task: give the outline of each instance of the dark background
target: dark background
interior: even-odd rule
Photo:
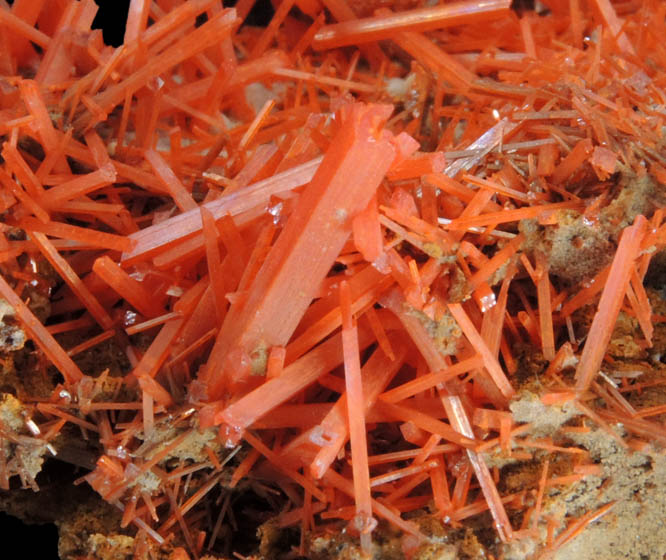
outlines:
[[[57,550],[58,532],[55,524],[35,525],[26,525],[16,518],[0,511],[0,534],[3,544],[3,551],[0,555],[4,558],[15,558],[49,560],[58,560]],[[10,553],[12,544],[17,547],[18,552]]]

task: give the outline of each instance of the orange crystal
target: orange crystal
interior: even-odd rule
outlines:
[[[652,441],[664,445],[663,403],[640,406],[633,397],[664,382],[614,381],[599,370],[618,366],[609,344],[620,312],[635,322],[636,343],[644,349],[660,340],[664,317],[652,312],[656,295],[646,287],[652,255],[666,246],[663,201],[662,114],[653,108],[664,105],[663,9],[648,0],[622,4],[548,2],[549,13],[512,12],[508,0],[444,3],[329,0],[275,0],[275,15],[262,30],[248,24],[254,0],[225,9],[219,0],[131,0],[122,47],[105,46],[100,31],[90,29],[98,7],[92,0],[17,1],[0,9],[0,295],[38,351],[37,375],[51,365],[63,376],[50,398],[22,394],[46,443],[70,423],[86,433],[98,456],[95,468],[83,479],[122,512],[121,526],[136,533],[136,558],[167,542],[178,560],[221,550],[235,503],[230,494],[249,486],[272,495],[280,527],[300,526],[299,555],[307,554],[308,539],[350,521],[364,554],[377,556],[382,540],[370,537],[379,518],[402,530],[401,550],[410,557],[428,537],[402,514],[419,511],[456,527],[487,510],[501,542],[529,538],[550,555],[611,509],[611,503],[562,522],[546,515],[547,488],[604,475],[581,448],[549,436],[538,439],[509,411],[526,375],[522,356],[549,363],[540,377],[542,406],[574,405],[586,424],[563,427],[562,434],[603,429],[623,447],[645,451]],[[601,237],[605,252],[574,281],[557,258],[556,236],[573,222],[581,226],[573,241],[583,253]],[[502,468],[488,468],[485,453],[542,463],[538,479],[522,492],[500,496]],[[119,373],[93,371],[91,357],[103,344],[122,352],[131,366]],[[38,483],[0,452],[0,486],[7,489],[14,474],[35,490]],[[652,194],[626,202],[625,185],[631,175]],[[46,325],[32,298],[52,293]],[[198,430],[210,430],[193,460],[180,447],[197,444]],[[578,321],[579,309],[598,304],[590,328]],[[0,438],[19,450],[26,440],[2,427]],[[525,521],[512,528],[506,508],[515,508]],[[160,479],[153,488],[139,485],[147,476]],[[612,430],[617,422],[631,435],[627,439]],[[44,259],[57,274],[42,274]],[[227,467],[234,471],[222,494]],[[149,439],[167,437],[152,449]],[[503,554],[494,544],[486,554]]]

